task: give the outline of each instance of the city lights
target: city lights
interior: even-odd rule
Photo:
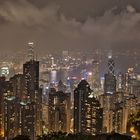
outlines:
[[[140,0],[49,0],[0,0],[0,140],[140,140]]]

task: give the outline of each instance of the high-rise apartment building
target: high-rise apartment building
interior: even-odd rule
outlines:
[[[11,83],[9,82],[11,81],[6,81],[5,84],[4,90],[5,88],[5,90],[3,94],[3,98],[4,98],[3,102],[4,106],[3,104],[3,109],[4,125],[4,139],[7,140],[11,139],[12,138],[18,134],[18,112],[19,108],[18,103],[16,96],[14,96],[13,92],[13,88]]]
[[[90,88],[89,84],[84,80],[82,80],[78,85],[74,92],[74,132],[77,133],[82,132],[80,133],[94,134],[101,133],[102,129],[102,109],[100,107],[99,101],[93,96],[92,91]]]
[[[55,132],[59,131],[68,132],[69,134],[70,130],[70,106],[71,108],[70,103],[70,93],[65,93],[62,91],[57,91],[57,93],[55,89],[50,89],[49,95],[48,108],[48,114],[49,126],[49,130],[50,132],[57,131]]]

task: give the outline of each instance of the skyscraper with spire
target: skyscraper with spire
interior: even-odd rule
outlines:
[[[24,100],[25,104],[26,105],[22,106],[22,130],[22,134],[29,134],[32,140],[34,140],[37,134],[38,136],[41,132],[41,122],[40,118],[41,98],[41,94],[39,88],[39,61],[35,60],[34,57],[33,42],[29,42],[31,43],[28,43],[29,47],[28,54],[28,61],[24,64],[23,65],[24,86]]]
[[[115,123],[113,121],[113,116],[112,107],[113,99],[112,101],[113,96],[116,91],[116,83],[115,68],[115,63],[112,56],[112,52],[110,52],[108,56],[108,59],[107,72],[104,77],[105,77],[104,86],[103,104],[103,131],[105,132],[109,132],[113,131],[113,125],[111,124]]]
[[[34,60],[34,42],[28,42],[28,60]]]

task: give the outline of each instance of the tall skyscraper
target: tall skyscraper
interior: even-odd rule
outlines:
[[[34,43],[33,42],[29,42],[28,45],[28,60],[34,60]]]
[[[77,88],[75,89],[74,94],[74,132],[77,133],[81,132],[83,133],[92,134],[96,134],[101,132],[102,128],[102,109],[100,108],[100,104],[98,100],[93,96],[92,91],[90,88],[89,84],[84,80],[82,80],[79,84]]]
[[[125,75],[121,73],[120,72],[117,76],[117,86],[116,87],[117,91],[124,92],[126,88],[125,82],[126,80],[125,79]]]
[[[116,83],[115,68],[115,64],[113,58],[112,60],[112,56],[111,53],[108,57],[108,72],[109,73],[105,74],[104,89],[104,93],[114,94],[112,93],[116,92]]]
[[[100,82],[99,69],[99,62],[98,61],[94,61],[92,62],[93,68],[93,73],[92,71],[93,75],[93,88],[96,88],[94,89],[99,90],[100,86]]]
[[[112,117],[113,111],[112,112],[113,104],[113,99],[112,101],[113,97],[112,98],[113,94],[104,94],[100,96],[100,100],[101,106],[103,109],[103,132],[106,133],[107,132],[108,133],[112,131],[113,130],[112,125],[113,119],[112,121],[113,117],[112,119],[113,115]]]
[[[14,75],[14,76],[9,79],[11,80],[9,80],[12,87],[13,93],[11,97],[10,96],[11,100],[12,101],[8,101],[7,99],[7,105],[11,106],[8,108],[12,107],[13,112],[14,116],[13,114],[14,119],[13,124],[14,122],[14,127],[10,129],[15,129],[15,132],[13,132],[17,135],[21,135],[21,124],[22,126],[21,117],[21,104],[24,102],[22,102],[24,98],[24,85],[23,87],[24,83],[23,85],[24,81],[24,77],[23,74],[18,74]],[[11,98],[12,97],[14,98]],[[9,119],[10,121],[10,118]]]
[[[18,126],[19,128],[18,121],[19,123],[18,119],[19,121],[18,116],[19,106],[15,97],[15,96],[10,95],[10,96],[5,98],[4,103],[4,134],[5,140],[7,140],[11,139],[17,135],[19,134],[18,131]]]
[[[4,95],[4,111],[3,109],[4,113],[3,111],[4,117],[4,136],[5,140],[7,140],[11,139],[17,135],[18,135],[18,125],[17,127],[18,123],[17,124],[18,120],[18,114],[19,108],[17,99],[14,95],[13,92],[13,88],[11,83],[9,82],[11,81],[6,81],[6,83]]]
[[[24,83],[24,102],[26,102],[26,105],[22,107],[22,115],[23,119],[22,120],[22,128],[21,133],[24,134],[29,134],[32,140],[34,140],[36,136],[37,135],[41,134],[41,120],[39,120],[39,116],[41,116],[37,113],[40,113],[40,108],[41,104],[40,99],[41,101],[41,93],[39,91],[39,61],[36,61],[31,59],[23,65],[23,69]]]
[[[104,93],[107,94],[112,94],[116,92],[116,77],[113,75],[109,73],[105,74],[104,88]]]
[[[70,93],[65,93],[62,91],[57,91],[57,93],[55,89],[51,89],[49,93],[49,101],[48,108],[49,112],[48,110],[49,127],[49,130],[50,132],[57,131],[55,132],[59,131],[68,132],[69,134],[70,130]]]
[[[112,53],[109,53],[108,58],[108,72],[109,74],[114,75],[115,73],[115,63],[112,57]]]
[[[7,140],[11,139],[17,135],[20,135],[21,133],[21,129],[20,112],[20,103],[22,99],[23,95],[23,76],[22,74],[18,74],[14,76],[8,81],[5,81],[4,78],[2,78],[0,83],[1,89],[1,105],[2,109],[1,118],[2,124],[1,122],[2,129],[1,129],[4,136],[5,140]]]

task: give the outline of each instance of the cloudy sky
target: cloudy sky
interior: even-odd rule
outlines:
[[[102,49],[109,49],[116,50],[125,49],[140,48],[140,0],[0,0],[0,44],[1,52],[14,51],[12,52],[25,50],[27,46],[27,42],[31,41],[35,42],[36,49],[40,52],[57,51],[65,49],[74,50],[87,50],[85,49],[93,50],[97,48]]]

